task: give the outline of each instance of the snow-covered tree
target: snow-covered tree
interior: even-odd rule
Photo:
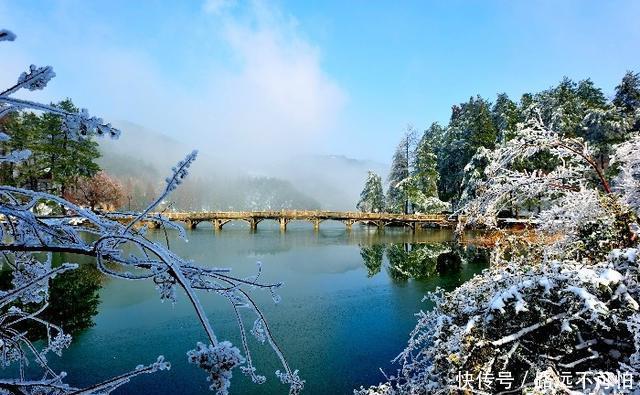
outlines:
[[[449,293],[438,291],[430,296],[436,305],[430,312],[420,312],[418,324],[411,334],[407,347],[395,360],[401,367],[385,384],[356,391],[362,394],[423,394],[463,391],[482,393],[569,393],[577,388],[560,379],[561,375],[584,373],[584,389],[592,393],[620,393],[624,387],[616,372],[636,379],[640,371],[640,287],[638,281],[640,259],[638,218],[640,177],[640,137],[636,136],[615,148],[614,159],[621,173],[610,183],[598,164],[589,145],[581,139],[550,128],[537,116],[520,126],[516,137],[493,150],[482,152],[486,162],[483,173],[475,177],[475,193],[459,211],[462,226],[483,224],[496,231],[491,268]],[[497,214],[506,207],[532,197],[541,197],[545,208],[531,219],[538,226],[525,233],[502,232],[497,227]],[[518,169],[517,162],[543,150],[550,152],[561,163],[550,171]],[[541,382],[545,383],[544,391],[538,389]]]
[[[259,281],[260,265],[255,276],[247,278],[234,277],[229,270],[180,258],[168,248],[145,238],[146,227],[138,225],[145,221],[153,221],[178,232],[183,239],[186,235],[181,227],[152,212],[164,199],[182,183],[197,155],[195,150],[173,168],[160,195],[140,213],[111,213],[99,214],[74,204],[56,195],[9,186],[0,186],[0,205],[3,263],[12,273],[11,287],[0,291],[0,366],[14,368],[15,378],[0,378],[0,392],[27,394],[102,394],[109,393],[139,375],[170,369],[170,364],[161,356],[151,364],[138,366],[131,371],[84,388],[75,388],[65,383],[65,372],[55,372],[47,363],[47,353],[60,354],[73,340],[61,327],[43,319],[40,314],[48,308],[49,280],[79,267],[74,263],[53,264],[52,255],[61,252],[92,257],[101,272],[112,277],[135,281],[154,281],[161,300],[176,301],[178,288],[182,290],[193,307],[195,316],[203,330],[203,342],[187,353],[188,360],[205,370],[212,389],[219,394],[227,394],[233,370],[236,366],[256,383],[264,383],[265,377],[257,373],[251,357],[242,310],[253,315],[254,322],[250,333],[259,341],[270,345],[282,365],[282,369],[275,372],[278,379],[289,386],[291,393],[299,393],[304,383],[291,368],[273,337],[266,318],[247,290],[257,288],[272,293],[275,302],[280,299],[275,293],[280,283],[269,284]],[[0,93],[0,118],[12,112],[31,110],[58,115],[62,121],[61,126],[68,139],[75,140],[95,135],[116,137],[121,133],[99,118],[90,116],[86,109],[73,113],[57,107],[16,98],[13,93],[43,89],[55,75],[51,66],[38,67],[33,65],[20,75],[15,84]],[[231,303],[241,336],[240,349],[229,342],[218,339],[213,325],[200,302],[199,291],[206,295],[217,295]],[[59,218],[39,218],[35,211],[40,205],[57,205],[65,215]],[[24,149],[4,153],[0,161],[16,163],[29,158],[31,151]],[[35,343],[31,331],[23,329],[29,325],[42,328],[47,336],[43,342]],[[13,41],[17,36],[8,30],[0,30],[0,41]],[[36,376],[24,368],[30,363],[42,369]],[[11,130],[1,130],[0,141],[11,140]]]
[[[631,71],[627,71],[621,82],[616,88],[615,96],[612,104],[621,109],[626,116],[636,118],[636,122],[634,126],[634,131],[640,131],[640,115],[637,113],[640,112],[640,73],[635,73]]]
[[[498,131],[494,123],[490,102],[479,96],[472,97],[466,102],[453,106],[451,119],[444,135],[438,145],[437,155],[439,163],[438,167],[440,176],[438,187],[440,198],[447,201],[456,201],[460,198],[462,181],[465,167],[480,146],[491,150],[495,145],[498,138]]]
[[[517,129],[517,125],[521,120],[521,114],[516,103],[509,98],[505,92],[497,95],[496,101],[491,109],[493,121],[497,129],[499,142],[505,142],[513,137]]]
[[[389,185],[386,198],[388,211],[393,212],[406,214],[410,212],[410,204],[407,192],[401,188],[401,184],[407,180],[410,176],[411,158],[412,153],[415,143],[416,133],[413,127],[409,125],[404,133],[400,142],[397,147],[392,159],[391,169],[388,178]]]
[[[450,205],[441,201],[438,197],[438,188],[437,186],[439,178],[437,157],[434,151],[432,136],[426,131],[413,152],[411,173],[409,179],[402,183],[401,186],[406,192],[411,203],[415,211],[424,213],[437,212],[449,209]]]
[[[365,185],[360,195],[360,199],[356,205],[357,209],[363,212],[383,212],[385,209],[385,198],[382,183],[382,178],[373,171],[369,171]]]

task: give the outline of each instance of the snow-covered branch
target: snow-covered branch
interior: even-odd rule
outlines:
[[[270,345],[283,366],[274,375],[289,386],[291,393],[298,393],[305,383],[289,365],[273,336],[266,319],[247,289],[262,289],[274,295],[281,284],[259,282],[260,266],[254,279],[237,278],[226,269],[184,259],[165,247],[147,239],[144,221],[152,220],[166,228],[177,229],[181,237],[185,236],[184,229],[157,214],[149,213],[182,183],[197,155],[195,150],[172,169],[163,192],[142,213],[97,213],[54,195],[10,186],[0,186],[0,248],[4,265],[8,265],[12,273],[11,289],[0,291],[0,366],[17,365],[19,378],[0,380],[0,388],[22,393],[89,394],[109,393],[138,375],[169,369],[170,365],[161,357],[154,364],[138,366],[135,370],[83,389],[73,388],[63,383],[66,374],[54,372],[48,365],[45,357],[48,352],[60,353],[71,343],[71,337],[60,328],[38,317],[48,307],[48,280],[78,266],[69,262],[53,268],[52,253],[65,252],[94,257],[98,269],[106,275],[125,280],[152,280],[156,286],[161,300],[176,301],[178,288],[186,295],[206,336],[206,343],[199,343],[187,355],[190,362],[197,364],[206,371],[213,390],[220,394],[227,394],[233,369],[238,367],[256,383],[263,383],[266,377],[257,375],[250,354],[243,322],[238,309],[246,308],[255,315],[254,334],[257,339]],[[0,117],[17,110],[33,110],[47,112],[61,117],[63,130],[71,140],[92,135],[117,137],[121,133],[99,118],[89,116],[86,109],[74,114],[52,106],[11,97],[16,91],[43,89],[55,75],[51,66],[39,67],[33,66],[19,77],[16,84],[0,93]],[[200,301],[199,290],[208,295],[220,295],[233,306],[241,333],[243,354],[228,341],[220,341]],[[43,348],[38,349],[29,330],[23,330],[26,322],[44,327],[47,335]],[[56,206],[63,215],[55,217],[38,217],[35,211],[43,205]],[[34,359],[44,372],[37,378],[28,378],[25,366]],[[4,162],[16,162],[28,158],[29,152],[15,151],[0,159]],[[0,41],[11,41],[16,37],[10,31],[0,30]],[[11,131],[0,133],[0,140],[9,141]],[[39,307],[34,310],[24,308],[25,304]]]

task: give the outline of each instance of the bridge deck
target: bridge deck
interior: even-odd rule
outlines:
[[[278,211],[248,211],[230,212],[226,211],[214,212],[173,212],[163,213],[164,216],[173,221],[185,222],[189,228],[195,228],[199,222],[212,222],[215,229],[221,229],[223,225],[233,220],[242,220],[248,222],[251,229],[255,230],[258,223],[264,220],[274,220],[279,222],[281,229],[286,230],[286,224],[292,220],[303,220],[312,222],[315,229],[319,228],[320,222],[327,220],[342,221],[349,229],[355,223],[359,222],[376,225],[381,228],[388,225],[395,224],[405,225],[415,229],[418,225],[427,224],[446,225],[450,223],[446,214],[409,214],[375,213],[329,211],[309,210],[280,210]]]
[[[264,219],[276,219],[283,218],[306,220],[312,218],[318,218],[326,220],[346,220],[350,219],[359,220],[396,220],[413,222],[434,221],[446,221],[448,217],[444,214],[404,214],[382,213],[347,212],[331,211],[316,211],[283,210],[279,211],[261,211],[229,212],[225,211],[217,212],[172,212],[162,214],[170,219],[179,221],[188,219],[205,221],[215,219],[235,219],[242,220],[250,217]]]

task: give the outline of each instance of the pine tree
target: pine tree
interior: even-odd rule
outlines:
[[[621,82],[616,88],[613,103],[616,107],[619,107],[625,116],[635,119],[633,130],[636,131],[640,130],[640,115],[637,113],[640,112],[640,73],[635,73],[631,71],[627,71]]]
[[[44,190],[58,194],[64,195],[67,186],[77,182],[79,177],[92,177],[101,169],[95,161],[100,155],[97,142],[89,138],[70,139],[64,129],[63,121],[60,116],[47,113],[39,116],[32,112],[15,113],[3,121],[0,130],[11,130],[12,137],[10,141],[2,142],[0,150],[7,152],[26,149],[30,150],[32,154],[27,160],[19,164],[3,163],[0,174],[4,183],[33,190]],[[68,98],[54,106],[70,112],[79,112]]]
[[[79,177],[92,177],[100,171],[100,167],[94,162],[100,155],[97,142],[87,138],[81,138],[77,140],[69,139],[64,130],[63,120],[58,116],[50,114],[44,114],[41,118],[42,140],[40,150],[44,155],[43,169],[47,170],[52,183],[51,188],[63,196],[69,185],[77,182]],[[70,112],[77,113],[79,110],[69,98],[54,105]]]
[[[359,202],[356,204],[357,209],[363,212],[383,212],[385,209],[385,198],[382,185],[382,178],[372,171],[369,171],[365,185],[361,193]]]
[[[19,164],[6,162],[2,163],[2,182],[8,185],[28,188],[34,190],[38,190],[38,181],[42,176],[42,171],[40,161],[42,154],[39,150],[41,138],[40,119],[35,113],[29,112],[23,113],[15,113],[3,119],[2,125],[0,125],[0,131],[11,131],[12,137],[10,140],[1,142],[3,154],[16,150],[29,150],[33,153],[29,158]]]
[[[433,197],[437,197],[437,184],[439,177],[438,169],[437,168],[438,164],[437,155],[435,154],[430,135],[425,132],[425,133],[417,144],[413,157],[413,168],[411,174],[415,181],[417,188],[426,196]]]
[[[592,80],[588,77],[587,79],[579,81],[577,85],[576,92],[577,97],[579,98],[584,109],[603,108],[607,107],[607,99],[606,97],[600,88],[596,87]]]
[[[425,132],[415,148],[412,159],[412,166],[409,179],[403,183],[403,188],[407,193],[413,209],[416,212],[428,213],[449,210],[450,205],[441,201],[438,196],[438,182],[439,178],[438,165],[438,159],[434,149],[434,132],[437,132],[438,125],[435,124]]]
[[[480,147],[494,149],[498,136],[498,132],[493,120],[490,103],[479,96],[469,98],[468,102],[453,106],[451,119],[445,137],[441,143],[441,147],[438,153],[440,179],[438,185],[439,196],[444,200],[458,200],[462,191],[461,185],[464,175],[464,169],[466,165]]]
[[[401,185],[408,180],[410,175],[410,163],[413,147],[415,140],[415,131],[412,126],[408,126],[393,156],[390,173],[388,178],[389,184],[387,195],[387,209],[392,212],[409,213],[410,209],[410,203],[407,190]]]
[[[567,77],[564,77],[557,86],[536,94],[534,100],[541,112],[542,118],[545,125],[567,137],[584,137],[584,126],[583,122],[588,113],[598,110],[604,110],[607,106],[607,101],[601,89],[596,87],[590,79],[583,80],[576,83]]]
[[[497,95],[496,101],[491,109],[493,121],[498,133],[498,141],[503,142],[507,141],[514,137],[517,127],[518,122],[521,122],[521,116],[517,104],[509,98],[505,92]]]

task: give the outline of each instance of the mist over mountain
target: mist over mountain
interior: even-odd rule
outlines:
[[[254,210],[303,209],[354,210],[368,171],[372,170],[385,177],[387,169],[385,164],[367,160],[359,160],[340,155],[294,155],[288,158],[265,155],[248,161],[241,155],[234,155],[221,149],[219,153],[200,152],[197,160],[190,170],[190,175],[181,187],[171,197],[176,210]],[[140,209],[163,187],[164,179],[174,165],[194,148],[183,142],[133,123],[121,121],[114,124],[123,131],[119,140],[99,140],[101,155],[99,162],[100,166],[120,181],[128,192],[128,204],[133,209]]]
[[[291,181],[299,190],[314,197],[320,201],[323,209],[332,210],[354,210],[369,169],[385,177],[388,166],[375,161],[354,159],[341,155],[301,155],[265,166],[265,171],[276,177]]]

